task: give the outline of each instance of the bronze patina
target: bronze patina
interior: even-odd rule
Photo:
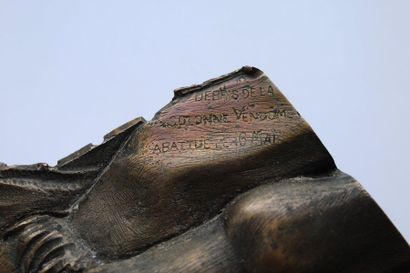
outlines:
[[[90,144],[61,160],[53,167],[43,164],[24,166],[9,166],[0,163],[0,273],[102,272],[259,272],[304,273],[312,272],[341,273],[410,273],[410,249],[408,244],[373,200],[354,178],[338,170],[331,156],[311,128],[263,72],[253,67],[244,67],[234,72],[190,87],[177,89],[171,102],[160,110],[150,122],[140,118],[133,120],[107,134],[100,145]]]

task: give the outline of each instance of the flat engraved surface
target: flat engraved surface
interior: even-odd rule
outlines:
[[[166,167],[174,168],[183,165],[200,163],[211,158],[215,160],[222,160],[253,153],[270,146],[278,145],[285,138],[290,138],[302,132],[304,125],[299,115],[295,110],[270,81],[267,77],[259,75],[245,75],[240,75],[226,82],[184,96],[158,113],[154,120],[148,123],[147,128],[140,138],[140,147],[142,152],[136,156],[149,160],[153,164],[160,164]]]

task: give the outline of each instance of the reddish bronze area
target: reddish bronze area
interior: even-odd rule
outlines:
[[[328,171],[334,168],[333,161],[309,126],[281,93],[262,72],[254,68],[244,68],[224,79],[213,81],[198,88],[178,89],[173,101],[157,113],[153,120],[141,126],[113,161],[110,167],[99,179],[89,198],[80,203],[74,218],[75,225],[83,236],[104,254],[112,253],[113,245],[116,253],[120,256],[141,251],[157,242],[178,234],[213,217],[233,198],[244,191],[269,181],[319,171]],[[132,206],[133,210],[118,210],[118,208]],[[91,226],[99,232],[88,233]],[[108,213],[114,215],[112,218],[104,217]]]
[[[337,169],[331,156],[311,128],[263,72],[253,67],[244,67],[239,70],[191,87],[176,89],[174,99],[159,111],[150,122],[139,117],[108,133],[100,145],[89,144],[59,161],[55,168],[44,164],[28,166],[9,166],[0,163],[0,273],[102,272],[216,272],[333,273],[407,273],[410,269],[410,248],[389,220],[356,180]]]

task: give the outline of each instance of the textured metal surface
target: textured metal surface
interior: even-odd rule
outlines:
[[[0,273],[13,272],[293,272],[339,272],[406,273],[410,267],[410,250],[408,245],[388,219],[357,181],[337,169],[332,158],[311,128],[263,72],[253,67],[244,67],[231,73],[196,85],[175,90],[173,100],[159,111],[150,122],[138,117],[105,135],[102,145],[89,145],[63,159],[54,167],[41,164],[26,166],[8,166],[0,163],[0,228],[2,239],[0,246]]]

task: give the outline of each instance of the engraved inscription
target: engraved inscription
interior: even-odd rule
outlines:
[[[274,97],[274,89],[270,84],[268,87],[260,86],[256,88],[250,85],[248,85],[243,87],[234,89],[228,89],[224,86],[219,88],[219,89],[201,92],[195,94],[195,101],[216,101],[220,100],[227,101],[243,99],[252,98],[260,96],[260,97],[269,96]]]
[[[283,117],[288,118],[293,118],[293,116],[298,113],[285,110],[286,109],[276,109],[275,107],[271,107],[271,110],[267,111],[254,111],[250,110],[256,105],[251,104],[249,105],[241,107],[243,108],[238,108],[232,107],[236,120],[240,120],[246,122],[259,121],[268,120],[272,120]]]
[[[155,123],[150,125],[158,124],[160,127],[167,128],[180,128],[192,126],[207,126],[239,121],[244,122],[262,121],[269,120],[274,120],[280,118],[285,118],[292,119],[296,115],[298,115],[298,113],[294,111],[290,111],[283,109],[278,109],[274,107],[267,111],[252,111],[253,105],[248,105],[240,108],[232,107],[232,111],[229,113],[215,113],[195,115],[187,115],[171,116],[165,120],[161,120],[155,121]]]
[[[273,131],[268,131],[256,130],[251,132],[240,132],[233,136],[225,135],[221,137],[212,137],[195,139],[191,139],[180,141],[167,141],[157,142],[151,145],[150,149],[153,154],[161,154],[171,152],[178,152],[198,150],[222,150],[247,146],[263,146],[278,143],[277,133]]]
[[[171,127],[177,128],[197,125],[195,126],[206,125],[213,125],[223,123],[228,123],[228,113],[211,113],[209,114],[205,114],[191,115],[193,116],[188,115],[172,116],[166,120],[162,120],[158,121],[159,125],[166,128]]]
[[[178,111],[167,111],[163,113],[162,117],[146,124],[154,128],[169,128],[190,130],[186,137],[182,139],[177,137],[177,131],[173,131],[165,137],[146,144],[145,149],[148,153],[155,155],[175,154],[198,151],[202,154],[206,154],[210,151],[248,151],[248,148],[277,144],[281,133],[275,129],[274,121],[280,119],[292,119],[300,114],[285,104],[279,97],[275,98],[276,94],[273,85],[248,85],[238,87],[222,87],[195,92],[185,100],[182,105],[197,102],[194,107],[183,107],[179,106]]]

